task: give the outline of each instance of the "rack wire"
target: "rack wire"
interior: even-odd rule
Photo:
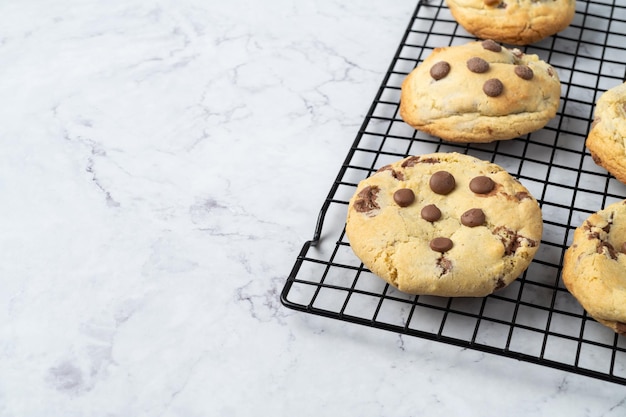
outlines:
[[[286,307],[308,313],[508,357],[620,384],[626,385],[626,336],[620,336],[591,318],[562,285],[561,274],[564,252],[571,243],[574,230],[592,213],[611,203],[626,198],[626,187],[594,163],[584,144],[593,118],[594,105],[601,93],[624,82],[626,75],[626,7],[610,0],[587,1],[578,0],[575,18],[567,29],[535,44],[520,48],[523,52],[537,55],[557,69],[562,85],[561,103],[556,117],[543,129],[515,139],[484,144],[453,144],[416,131],[399,118],[400,85],[407,74],[437,47],[467,43],[476,39],[463,30],[452,17],[443,0],[431,0],[418,3],[380,87],[321,209],[312,240],[305,242],[281,293],[281,301]],[[407,295],[393,288],[367,270],[353,253],[345,236],[347,205],[359,182],[384,165],[410,155],[450,151],[464,153],[499,164],[521,181],[538,200],[543,213],[544,229],[541,245],[532,263],[522,276],[506,288],[484,298],[453,298]]]

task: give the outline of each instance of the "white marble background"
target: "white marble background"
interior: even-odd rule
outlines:
[[[0,359],[0,416],[451,416],[526,416],[530,415],[623,416],[626,412],[626,391],[624,387],[529,364],[299,313],[281,307],[279,293],[304,240],[311,238],[317,213],[380,83],[415,5],[414,1],[271,0],[267,1],[166,0],[58,1],[5,0],[0,3]]]

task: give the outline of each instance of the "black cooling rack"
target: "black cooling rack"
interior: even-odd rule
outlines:
[[[407,74],[437,47],[466,43],[476,39],[456,24],[443,0],[418,3],[396,53],[354,142],[322,207],[312,240],[304,243],[281,294],[281,301],[286,307],[309,313],[504,356],[626,385],[626,336],[620,336],[591,319],[564,287],[560,278],[564,252],[571,243],[574,229],[592,213],[615,201],[626,199],[626,188],[594,163],[583,145],[593,117],[594,104],[602,92],[623,82],[626,75],[626,6],[612,1],[577,1],[577,12],[571,26],[558,34],[521,49],[550,63],[558,72],[562,85],[561,102],[557,116],[542,130],[515,139],[487,144],[454,144],[417,132],[402,121],[398,113],[401,83]],[[527,271],[510,286],[485,298],[450,298],[408,295],[398,291],[367,270],[352,252],[344,233],[347,205],[359,182],[384,165],[409,155],[450,151],[460,152],[497,163],[521,181],[539,201],[544,216],[544,232],[540,249]]]

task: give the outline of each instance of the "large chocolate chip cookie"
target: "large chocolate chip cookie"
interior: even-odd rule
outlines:
[[[594,319],[621,334],[626,334],[626,200],[614,203],[588,217],[575,231],[572,244],[565,253],[562,277],[566,287]]]
[[[537,55],[525,54],[518,50],[510,50],[489,40],[442,48],[437,48],[405,78],[401,87],[400,114],[404,121],[416,129],[452,142],[487,142],[510,139],[535,131],[545,126],[555,116],[559,106],[561,89],[558,75],[552,66],[539,59]]]
[[[493,39],[500,42],[516,45],[527,45],[538,41],[563,30],[569,26],[574,18],[576,7],[576,0],[446,0],[447,4],[454,18],[469,32],[482,39]]]
[[[624,142],[626,135],[626,82],[607,90],[601,95],[596,104],[593,124],[586,140],[586,146],[590,152],[595,163],[608,171],[620,181],[626,184],[626,146]]]
[[[351,247],[367,268],[403,292],[414,294],[427,294],[445,296],[484,296],[510,284],[528,267],[540,243],[542,232],[542,215],[538,204],[526,188],[498,165],[457,153],[435,153],[409,157],[386,166],[360,183],[349,203],[346,230]]]

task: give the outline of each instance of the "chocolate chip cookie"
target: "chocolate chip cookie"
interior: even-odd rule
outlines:
[[[590,152],[595,163],[608,171],[622,183],[626,183],[626,148],[624,142],[626,135],[626,83],[612,88],[603,93],[597,101],[594,116],[594,120],[586,141],[586,146]]]
[[[542,216],[538,203],[524,186],[498,165],[457,153],[436,153],[409,157],[383,167],[370,177],[360,182],[348,206],[346,233],[353,251],[372,272],[403,292],[444,296],[485,296],[510,284],[528,267],[540,243],[542,232]]]
[[[566,287],[588,313],[594,319],[621,334],[626,334],[626,200],[614,203],[590,216],[575,230],[572,244],[565,253],[562,278]]]
[[[519,45],[527,45],[538,41],[561,31],[568,27],[574,18],[576,6],[575,0],[446,0],[447,5],[456,21],[470,33],[481,39],[491,39],[508,44]]]
[[[560,102],[561,85],[558,75],[552,66],[539,59],[537,55],[525,54],[516,49],[510,50],[491,40],[455,46],[437,48],[404,79],[402,86],[400,105],[400,114],[403,120],[416,129],[452,142],[489,142],[514,138],[542,128],[555,116]]]

